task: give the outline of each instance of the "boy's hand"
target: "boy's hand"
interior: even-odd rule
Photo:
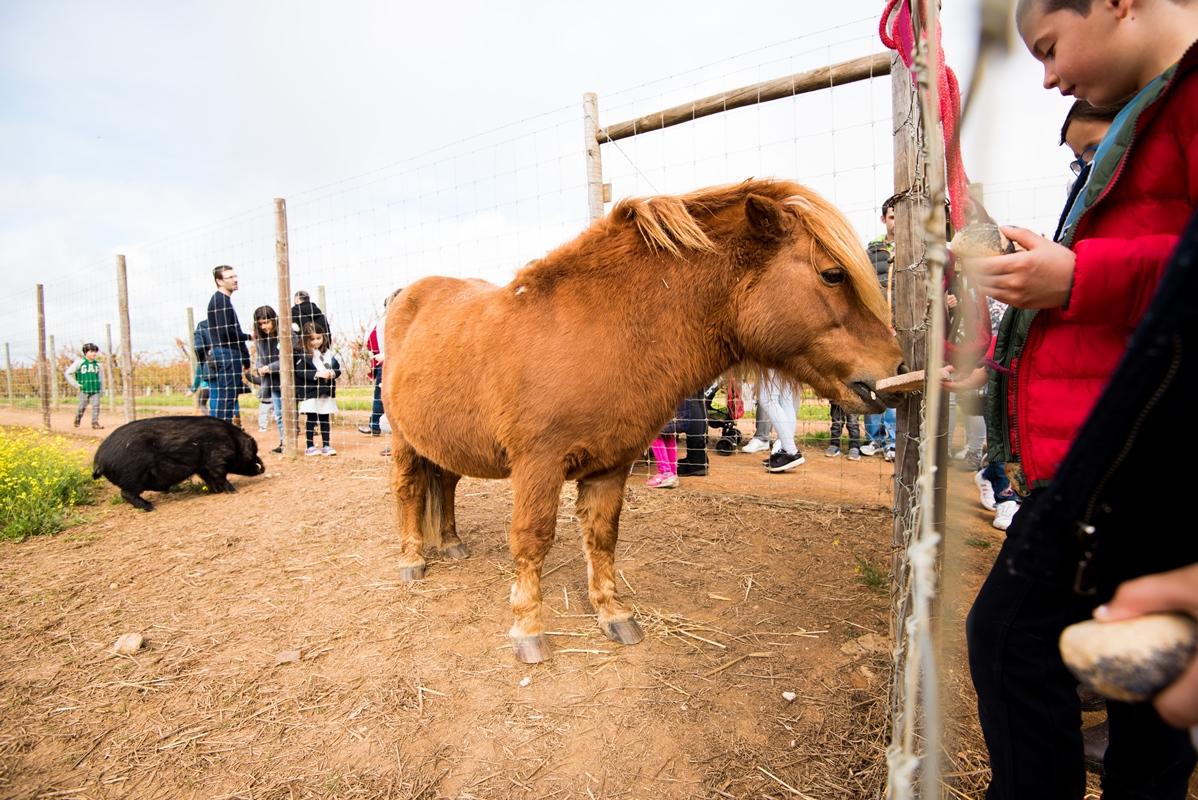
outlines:
[[[1001,227],[1002,234],[1023,248],[1023,251],[1007,255],[962,260],[962,265],[980,293],[1019,308],[1032,309],[1061,308],[1068,299],[1072,286],[1076,255],[1071,250],[1031,231],[1015,227]]]
[[[988,377],[986,367],[977,367],[963,378],[958,379],[956,367],[948,366],[949,375],[941,379],[941,384],[944,389],[951,392],[958,392],[981,388],[986,384]]]
[[[1096,609],[1093,616],[1100,621],[1113,621],[1126,619],[1157,611],[1180,611],[1198,617],[1198,563],[1185,568],[1140,578],[1121,584],[1110,602]],[[1198,724],[1198,658],[1195,658],[1177,680],[1158,694],[1152,702],[1165,721],[1178,728]]]

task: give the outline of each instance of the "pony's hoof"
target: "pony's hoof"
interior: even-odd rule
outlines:
[[[468,550],[464,543],[458,543],[447,547],[441,548],[440,552],[442,557],[448,559],[456,560],[465,558],[469,555]]]
[[[548,659],[550,655],[549,645],[545,637],[539,634],[533,636],[511,637],[513,650],[517,659],[524,663],[539,663]]]
[[[629,645],[636,644],[643,640],[644,634],[636,620],[631,618],[613,621],[600,624],[602,630],[607,637],[620,644]]]
[[[399,576],[401,581],[406,582],[413,582],[421,580],[425,577],[425,565],[418,565],[414,566],[405,566],[399,568]]]

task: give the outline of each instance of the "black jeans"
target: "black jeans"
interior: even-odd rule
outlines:
[[[368,425],[371,431],[377,433],[381,431],[381,420],[384,410],[381,394],[382,365],[377,365],[374,369],[374,388],[372,408],[372,412],[370,416]]]
[[[1089,618],[1094,607],[1105,599],[1077,596],[1069,586],[1009,572],[1008,561],[1026,532],[1018,522],[1043,493],[1037,492],[1027,499],[1008,532],[1007,539],[967,618],[970,669],[978,698],[979,717],[990,758],[993,778],[986,796],[989,800],[1081,800],[1085,787],[1080,702],[1076,692],[1077,683],[1062,662],[1058,645],[1059,634],[1067,625]],[[1166,726],[1149,703],[1129,704],[1111,701],[1107,703],[1110,734],[1103,779],[1104,799],[1184,800],[1196,757],[1186,732]]]

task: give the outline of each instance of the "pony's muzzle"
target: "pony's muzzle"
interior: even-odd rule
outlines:
[[[849,388],[856,394],[869,409],[871,413],[881,413],[885,410],[887,406],[882,397],[874,389],[870,384],[862,381],[855,381],[849,384]]]

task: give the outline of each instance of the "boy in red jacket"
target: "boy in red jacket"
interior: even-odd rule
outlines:
[[[1075,557],[1078,542],[1036,534],[1032,510],[1049,495],[1053,474],[1116,367],[1198,200],[1198,3],[1181,0],[1020,0],[1016,21],[1025,44],[1044,67],[1044,85],[1100,106],[1128,101],[1099,145],[1087,180],[1067,214],[1059,244],[1017,227],[1002,231],[1026,251],[964,263],[977,291],[1013,306],[997,336],[995,359],[1010,366],[990,387],[1009,473],[1025,500],[967,621],[970,665],[993,777],[987,798],[1082,798],[1085,782],[1076,681],[1066,671],[1057,648],[1058,633],[1112,595],[1114,585],[1094,585]],[[1109,707],[1110,741],[1104,765],[1104,798],[1183,798],[1196,757],[1184,733],[1165,726],[1149,704],[1111,703]],[[1119,531],[1114,536],[1135,537],[1135,530]]]

